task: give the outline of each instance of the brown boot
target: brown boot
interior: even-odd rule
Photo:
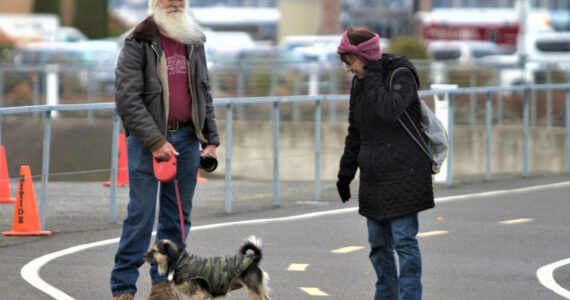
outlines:
[[[182,299],[180,295],[176,290],[169,282],[165,281],[154,285],[152,286],[148,300],[180,300]]]
[[[116,296],[113,297],[112,300],[134,300],[134,295],[125,293],[126,294],[120,294]]]

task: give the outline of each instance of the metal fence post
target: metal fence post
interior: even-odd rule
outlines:
[[[34,106],[39,105],[40,103],[40,82],[41,78],[43,78],[38,70],[34,66],[33,81],[33,97],[32,102]],[[38,114],[39,113],[35,112],[33,114],[34,118],[38,118]]]
[[[93,103],[94,95],[94,84],[95,78],[92,66],[87,66],[87,76],[88,80],[87,85],[87,103]],[[87,113],[87,119],[89,120],[93,120],[93,110],[88,110]]]
[[[452,164],[453,154],[453,143],[454,137],[453,139],[454,116],[454,93],[449,93],[449,100],[448,119],[449,125],[447,129],[448,131],[448,139],[449,147],[447,161],[447,176],[446,185],[451,186],[453,182]]]
[[[231,188],[232,184],[232,124],[233,120],[232,111],[232,102],[226,104],[226,161],[225,184],[225,209],[226,213],[230,214],[232,210]]]
[[[470,92],[470,103],[469,118],[469,122],[470,126],[475,126],[477,122],[477,96],[475,92]],[[470,86],[471,88],[476,87],[476,77],[473,68],[470,68]]]
[[[566,169],[566,173],[570,173],[570,88],[566,89],[566,104],[565,108],[566,112],[565,116],[566,138],[565,145]]]
[[[114,110],[113,126],[112,131],[112,138],[111,161],[111,175],[110,182],[111,180],[110,193],[110,211],[109,222],[113,224],[116,220],[116,196],[117,186],[118,164],[118,150],[119,128],[120,130],[119,121],[119,116],[117,110]]]
[[[0,107],[4,107],[4,92],[5,94],[4,87],[4,72],[1,67],[0,70]]]
[[[497,94],[497,119],[496,121],[498,125],[502,124],[503,118],[503,106],[502,93],[500,90]],[[498,67],[497,70],[497,84],[498,86],[502,86],[501,73],[502,73],[501,68],[502,67]]]
[[[547,95],[546,110],[547,123],[546,126],[548,127],[552,127],[553,123],[552,115],[553,105],[552,94],[552,90],[553,89],[549,88],[546,91]],[[552,68],[550,63],[548,63],[547,66],[547,84],[551,84],[552,82]]]
[[[275,100],[273,103],[273,116],[272,120],[273,124],[273,202],[275,207],[279,206],[280,195],[279,180],[279,146],[280,130],[279,107],[279,100]]]
[[[314,201],[320,201],[321,187],[320,168],[321,170],[321,136],[322,120],[322,116],[321,99],[316,100],[315,115],[315,161],[314,180],[315,196]]]
[[[43,147],[42,164],[41,184],[42,186],[41,191],[40,214],[40,221],[41,229],[45,229],[45,225],[47,206],[48,180],[49,172],[50,145],[51,135],[51,110],[45,112],[44,133]]]
[[[528,178],[529,174],[529,104],[529,100],[530,88],[526,88],[524,91],[524,96],[523,119],[523,176]]]
[[[491,155],[492,139],[492,110],[491,93],[487,91],[486,100],[486,114],[485,112],[486,120],[486,180],[489,181],[491,180],[491,163],[492,159]]]

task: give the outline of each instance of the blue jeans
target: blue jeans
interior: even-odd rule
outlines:
[[[376,290],[374,300],[390,299],[397,300],[420,300],[422,295],[421,274],[421,258],[419,246],[416,237],[418,230],[418,216],[416,212],[399,218],[389,220],[377,221],[367,218],[368,237],[371,248],[369,256],[377,275]],[[397,252],[399,260],[399,277],[394,255],[394,250]]]
[[[177,243],[182,243],[179,214],[174,182],[160,184],[154,176],[153,167],[153,160],[151,151],[140,143],[135,136],[131,135],[127,139],[128,151],[129,194],[130,198],[127,209],[127,215],[124,220],[119,246],[115,258],[115,264],[112,270],[110,282],[113,296],[124,293],[136,294],[136,282],[139,276],[138,268],[144,263],[143,256],[149,247],[156,214],[157,197],[159,206],[156,240],[165,238],[170,239]],[[166,139],[179,153],[177,160],[177,179],[181,199],[186,237],[190,229],[191,222],[190,217],[192,206],[192,200],[196,183],[200,157],[199,142],[194,131],[191,126],[185,126],[174,132],[167,132]],[[165,275],[158,275],[156,266],[150,268],[151,284],[167,281]]]

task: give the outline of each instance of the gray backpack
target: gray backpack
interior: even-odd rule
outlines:
[[[441,122],[423,100],[420,97],[421,118],[420,123],[422,132],[417,128],[406,110],[404,113],[414,128],[421,142],[416,137],[399,118],[398,121],[432,162],[432,173],[436,174],[440,172],[441,166],[447,157],[449,149],[447,132]],[[404,67],[400,67],[393,71],[390,78],[390,90],[392,87],[392,81],[395,74],[400,70],[408,68]],[[425,135],[428,139],[427,143],[422,136]]]

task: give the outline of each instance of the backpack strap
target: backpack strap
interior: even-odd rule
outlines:
[[[422,134],[416,126],[406,110],[404,110],[404,114],[405,114],[423,143],[423,146],[414,135],[403,122],[399,117],[398,121],[401,125],[426,155],[433,163],[433,158],[432,156],[427,149],[425,140],[422,138]],[[406,70],[409,68],[403,67],[399,67],[394,70],[391,74],[390,79],[390,89],[392,89],[392,83],[396,73],[401,70]],[[417,88],[417,84],[414,79],[415,86],[416,84],[416,90]]]

